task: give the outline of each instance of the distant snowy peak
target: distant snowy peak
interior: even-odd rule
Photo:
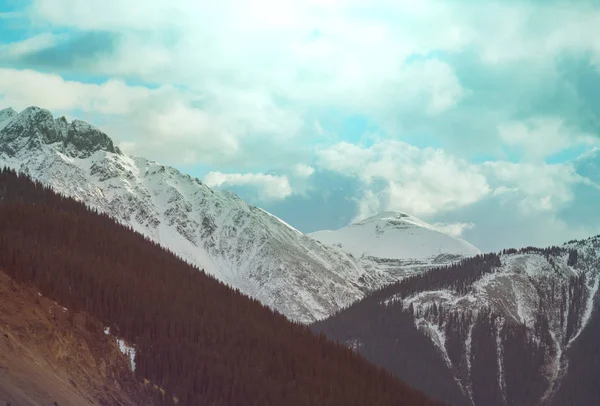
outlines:
[[[406,228],[419,227],[437,231],[433,226],[415,217],[406,213],[395,211],[386,211],[373,216],[353,224],[350,226],[358,227],[373,223],[378,223],[380,224],[385,223],[388,228]]]
[[[444,233],[427,223],[413,216],[401,212],[387,211],[350,225],[335,231],[320,231],[310,234],[314,238],[326,244],[339,246],[356,257],[372,257],[390,259],[426,259],[446,255],[453,255],[463,257],[470,257],[480,254],[479,250],[468,242]]]

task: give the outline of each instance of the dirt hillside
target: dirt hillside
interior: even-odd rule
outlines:
[[[0,270],[0,405],[27,406],[53,405],[68,406],[99,405],[151,405],[153,391],[136,380],[130,368],[127,357],[119,351],[114,337],[104,334],[100,323],[82,314],[73,314],[67,309],[45,297],[34,288],[18,285]]]

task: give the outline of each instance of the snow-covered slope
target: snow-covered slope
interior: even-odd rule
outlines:
[[[495,327],[500,338],[504,323],[524,326],[530,338],[538,344],[544,357],[540,372],[547,386],[539,400],[542,405],[550,400],[568,366],[566,352],[577,339],[590,320],[600,281],[600,238],[595,237],[584,241],[569,243],[560,249],[543,251],[529,250],[501,255],[501,266],[475,282],[472,289],[464,294],[451,290],[423,292],[404,299],[404,307],[414,306],[417,316],[415,321],[419,327],[425,330],[449,361],[448,350],[444,341],[445,323],[431,313],[427,316],[424,310],[434,303],[452,314],[476,313],[487,308],[499,316]],[[506,375],[503,370],[505,345],[498,337],[497,346],[497,367],[500,392],[506,395]],[[466,369],[467,380],[456,379],[463,383],[463,389],[472,396],[470,370]],[[465,359],[470,350],[471,338],[468,332],[463,338],[465,342]],[[459,365],[449,362],[449,366],[459,374]],[[575,260],[569,258],[577,252]]]
[[[474,256],[480,253],[478,249],[465,241],[445,234],[428,224],[414,217],[404,213],[392,211],[387,211],[335,231],[319,231],[309,235],[327,244],[339,244],[348,252],[358,257],[369,256],[381,258],[400,259],[427,259],[436,257],[443,254],[454,254],[464,256]]]
[[[480,254],[479,250],[472,245],[463,240],[444,233],[417,218],[401,212],[390,211],[384,212],[335,231],[319,231],[308,235],[326,244],[339,247],[359,259],[367,269],[382,268],[397,278],[437,265],[448,263],[464,257],[470,257]]]
[[[7,109],[0,110],[0,130],[6,126],[11,119],[15,117],[17,113],[14,109],[10,108],[5,108]]]

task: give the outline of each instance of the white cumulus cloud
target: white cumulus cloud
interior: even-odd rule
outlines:
[[[442,150],[429,148],[421,149],[399,141],[385,140],[368,147],[364,147],[344,142],[318,151],[319,163],[321,168],[361,179],[365,186],[366,191],[359,207],[358,217],[365,218],[380,211],[391,209],[404,211],[417,215],[429,215],[437,212],[467,205],[476,202],[492,191],[486,179],[475,166],[446,153]]]
[[[292,173],[296,176],[300,178],[308,178],[315,172],[314,168],[308,165],[304,164],[298,164],[292,167]]]
[[[436,228],[442,232],[450,235],[456,237],[461,237],[465,230],[469,230],[475,227],[475,223],[467,223],[462,222],[458,223],[436,223],[432,225]]]
[[[292,189],[287,177],[260,173],[247,173],[243,174],[237,173],[223,173],[214,171],[208,173],[204,178],[204,183],[211,187],[249,186],[258,189],[259,197],[263,200],[279,200],[284,199],[292,194]]]

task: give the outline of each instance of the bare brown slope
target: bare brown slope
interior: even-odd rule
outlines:
[[[52,405],[54,401],[61,406],[102,405],[123,405],[152,404],[145,391],[129,369],[125,356],[119,352],[113,337],[102,334],[101,325],[82,314],[75,314],[39,294],[36,289],[17,284],[4,273],[0,271],[0,406],[9,403],[21,406],[36,405]]]

